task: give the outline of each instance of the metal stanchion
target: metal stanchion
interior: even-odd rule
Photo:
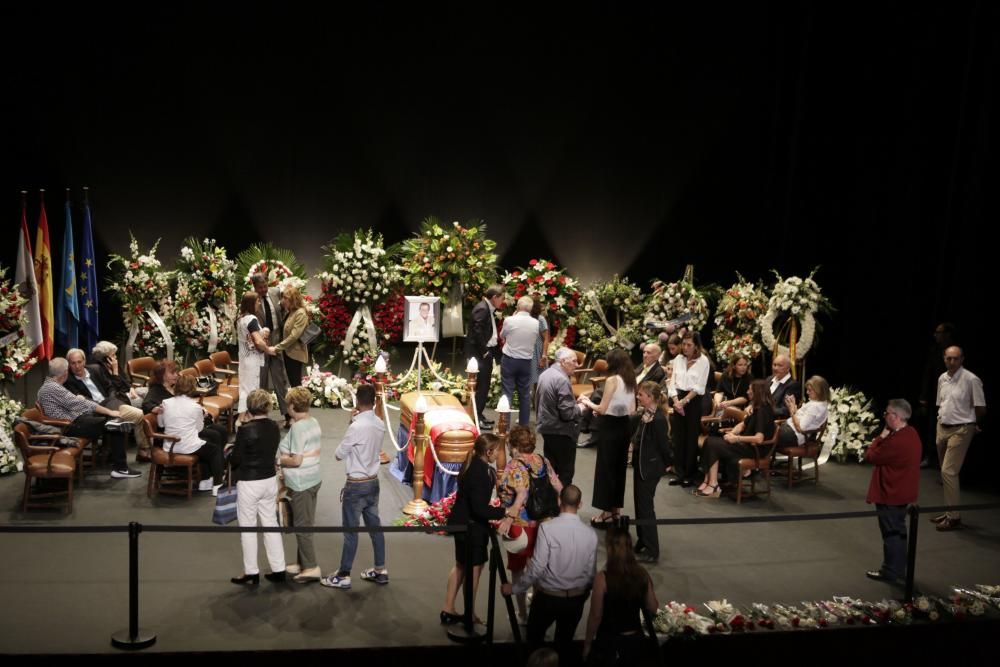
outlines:
[[[142,528],[141,524],[130,521],[128,535],[129,547],[129,629],[115,632],[111,638],[112,646],[127,650],[137,650],[146,648],[156,643],[156,635],[147,630],[138,628],[138,538]]]
[[[462,624],[448,627],[447,632],[449,638],[457,642],[470,643],[482,641],[485,636],[475,628],[474,618],[473,587],[474,574],[473,555],[472,524],[467,525],[466,537],[465,560],[464,573],[465,577],[463,595],[465,605]]]
[[[909,522],[908,544],[907,551],[907,562],[905,600],[909,602],[913,602],[914,594],[915,566],[916,558],[917,538],[920,512],[919,514],[919,505],[913,504],[908,508]]]

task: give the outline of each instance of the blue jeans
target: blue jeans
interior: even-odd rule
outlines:
[[[518,424],[524,426],[528,425],[530,416],[530,401],[531,365],[532,359],[517,359],[503,354],[501,362],[502,393],[512,401],[515,384],[518,393],[519,401],[519,413]]]
[[[365,527],[376,527],[381,526],[378,510],[379,498],[379,484],[377,479],[363,482],[347,482],[342,493],[342,526],[347,527],[358,527],[363,516]],[[345,533],[339,574],[346,576],[350,574],[357,548],[358,533]],[[384,533],[374,531],[371,535],[374,553],[374,564],[377,570],[385,567],[385,554]]]

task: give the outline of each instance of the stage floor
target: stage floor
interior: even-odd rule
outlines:
[[[256,591],[231,585],[228,578],[242,572],[239,535],[149,533],[140,537],[140,625],[158,634],[158,642],[147,651],[240,651],[439,645],[450,643],[438,620],[454,550],[450,538],[420,534],[393,534],[386,537],[390,585],[378,587],[356,579],[350,592],[309,585],[262,583]],[[650,568],[659,601],[678,600],[693,604],[724,597],[737,604],[824,599],[837,594],[877,599],[901,593],[863,575],[881,562],[881,542],[875,518],[830,521],[660,527],[661,561]],[[0,570],[0,653],[111,653],[110,634],[128,627],[127,540],[125,534],[7,534],[2,537],[3,566]],[[23,474],[0,478],[0,505],[6,525],[122,525],[128,523],[211,526],[213,499],[206,493],[193,498],[146,498],[146,465],[142,479],[112,481],[104,473],[90,475],[76,494],[74,512],[68,516],[57,511],[19,512]],[[823,466],[819,487],[776,488],[769,501],[751,500],[738,507],[732,499],[699,499],[662,481],[655,496],[658,518],[726,517],[864,510],[870,467],[830,462]],[[916,579],[920,591],[945,595],[950,585],[1000,582],[1000,512],[982,511],[963,514],[964,530],[939,534],[925,516],[920,527]],[[316,410],[324,431],[323,486],[319,493],[317,525],[341,525],[339,495],[344,473],[332,454],[346,428],[349,413],[338,410]],[[384,524],[397,518],[410,493],[382,467],[380,511]],[[584,521],[596,513],[589,505],[595,450],[579,449],[576,482],[585,493]],[[341,535],[322,534],[315,537],[324,573],[340,564]],[[944,503],[936,471],[924,470],[921,479],[920,503],[928,507]],[[370,540],[362,534],[354,574],[373,564]],[[996,502],[997,494],[966,488],[963,503]],[[502,607],[498,605],[497,641],[512,637]],[[478,594],[477,613],[486,618],[486,579]],[[294,536],[283,540],[290,561],[294,555]],[[263,572],[267,570],[262,544],[259,555]],[[630,481],[625,512],[632,510]]]

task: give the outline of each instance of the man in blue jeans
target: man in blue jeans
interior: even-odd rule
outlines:
[[[531,402],[530,394],[531,370],[536,342],[540,336],[538,321],[530,315],[534,302],[530,296],[523,296],[518,300],[516,313],[503,321],[502,335],[505,341],[502,351],[501,370],[502,392],[513,402],[515,387],[519,397],[519,410],[518,425],[527,426],[529,422]]]
[[[380,467],[379,456],[386,426],[374,413],[375,391],[373,385],[363,384],[358,387],[355,414],[342,442],[335,452],[336,459],[345,461],[347,479],[341,495],[342,505],[342,523],[344,527],[358,527],[363,516],[365,526],[370,528],[381,526],[378,510],[379,496],[378,472]],[[338,571],[321,579],[321,584],[332,588],[351,589],[350,574],[357,548],[358,533],[345,533],[340,567]],[[389,583],[385,560],[384,533],[374,531],[371,535],[373,545],[375,566],[364,571],[360,575],[363,580],[383,585]]]

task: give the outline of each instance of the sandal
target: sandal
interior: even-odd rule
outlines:
[[[721,495],[721,490],[718,484],[714,485],[708,485],[705,491],[697,490],[693,492],[693,495],[700,498],[719,498]]]
[[[602,513],[605,516],[602,519],[600,515],[593,517],[590,521],[592,527],[597,528],[603,528],[613,523],[614,521],[612,514]]]

